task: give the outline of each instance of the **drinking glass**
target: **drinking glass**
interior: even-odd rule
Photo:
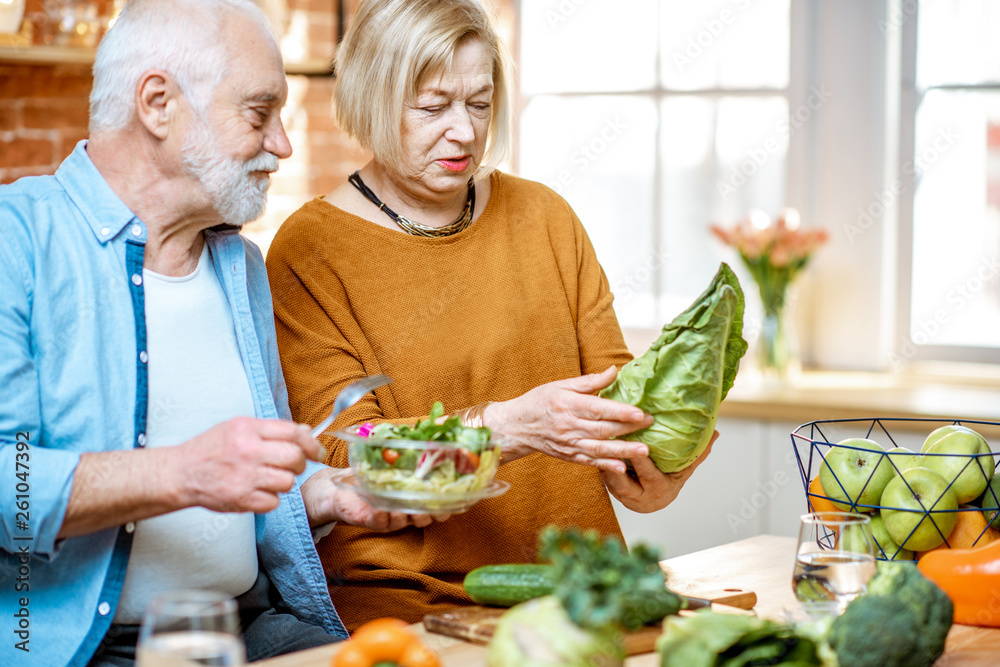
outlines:
[[[152,667],[186,665],[209,665],[223,667],[246,664],[245,648],[241,636],[237,604],[234,599],[222,593],[206,590],[177,590],[155,597],[146,610],[140,630],[137,648],[137,667]]]
[[[798,600],[811,615],[841,614],[849,602],[865,592],[869,581],[876,571],[874,542],[871,531],[870,517],[860,514],[841,512],[820,512],[802,515],[793,578],[793,589]]]

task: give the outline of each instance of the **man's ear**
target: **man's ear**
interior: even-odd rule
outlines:
[[[136,85],[135,100],[136,114],[141,124],[152,134],[161,140],[165,140],[168,136],[170,124],[176,113],[177,97],[178,92],[177,87],[170,75],[161,70],[149,70],[142,75]]]

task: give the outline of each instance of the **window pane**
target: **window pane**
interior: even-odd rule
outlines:
[[[914,203],[911,339],[919,345],[1000,346],[1000,225],[1000,94],[933,91],[927,94],[917,114],[914,160],[906,166],[915,174],[917,184]]]
[[[658,2],[654,0],[629,0],[628,11],[622,11],[623,6],[612,2],[594,2],[539,0],[521,0],[521,86],[524,93],[627,91],[653,88],[655,84],[655,74]]]
[[[717,0],[662,0],[660,12],[661,36],[661,80],[664,87],[681,90],[727,88],[786,87],[788,83],[790,31],[789,18],[789,0]]]
[[[743,218],[750,208],[759,208],[773,214],[785,207],[785,177],[787,146],[787,103],[784,97],[730,98],[715,100],[688,98],[667,99],[662,105],[661,158],[663,162],[661,239],[668,258],[664,271],[660,319],[665,321],[684,309],[704,288],[722,258],[733,262],[734,256],[710,240],[709,225],[713,223],[729,224]],[[747,289],[749,304],[753,307],[752,289]],[[734,270],[742,271],[734,262]]]
[[[655,105],[649,98],[616,95],[563,98],[542,96],[532,99],[523,113],[521,123],[520,172],[524,177],[547,184],[566,198],[586,228],[616,296],[615,309],[622,326],[644,326],[654,308],[654,273],[661,261],[652,248],[652,207],[656,117]]]
[[[919,6],[918,37],[918,82],[921,87],[947,83],[1000,82],[1000,47],[996,41],[1000,30],[1000,0],[951,0],[947,2],[921,2]]]

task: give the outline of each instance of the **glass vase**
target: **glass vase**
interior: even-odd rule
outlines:
[[[780,306],[764,309],[761,328],[757,343],[757,365],[764,383],[777,384],[785,384],[799,375],[801,368],[798,352],[798,344],[790,299],[785,298]]]

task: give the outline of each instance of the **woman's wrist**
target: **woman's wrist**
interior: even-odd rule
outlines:
[[[485,426],[485,413],[494,403],[488,401],[462,410],[457,413],[463,426],[474,428],[479,428]]]
[[[505,408],[507,403],[489,402],[476,407],[482,407],[480,414],[482,421],[481,425],[486,426],[503,435],[501,450],[501,463],[506,463],[518,459],[532,452],[530,448],[519,442],[510,425],[510,421],[507,417]]]

